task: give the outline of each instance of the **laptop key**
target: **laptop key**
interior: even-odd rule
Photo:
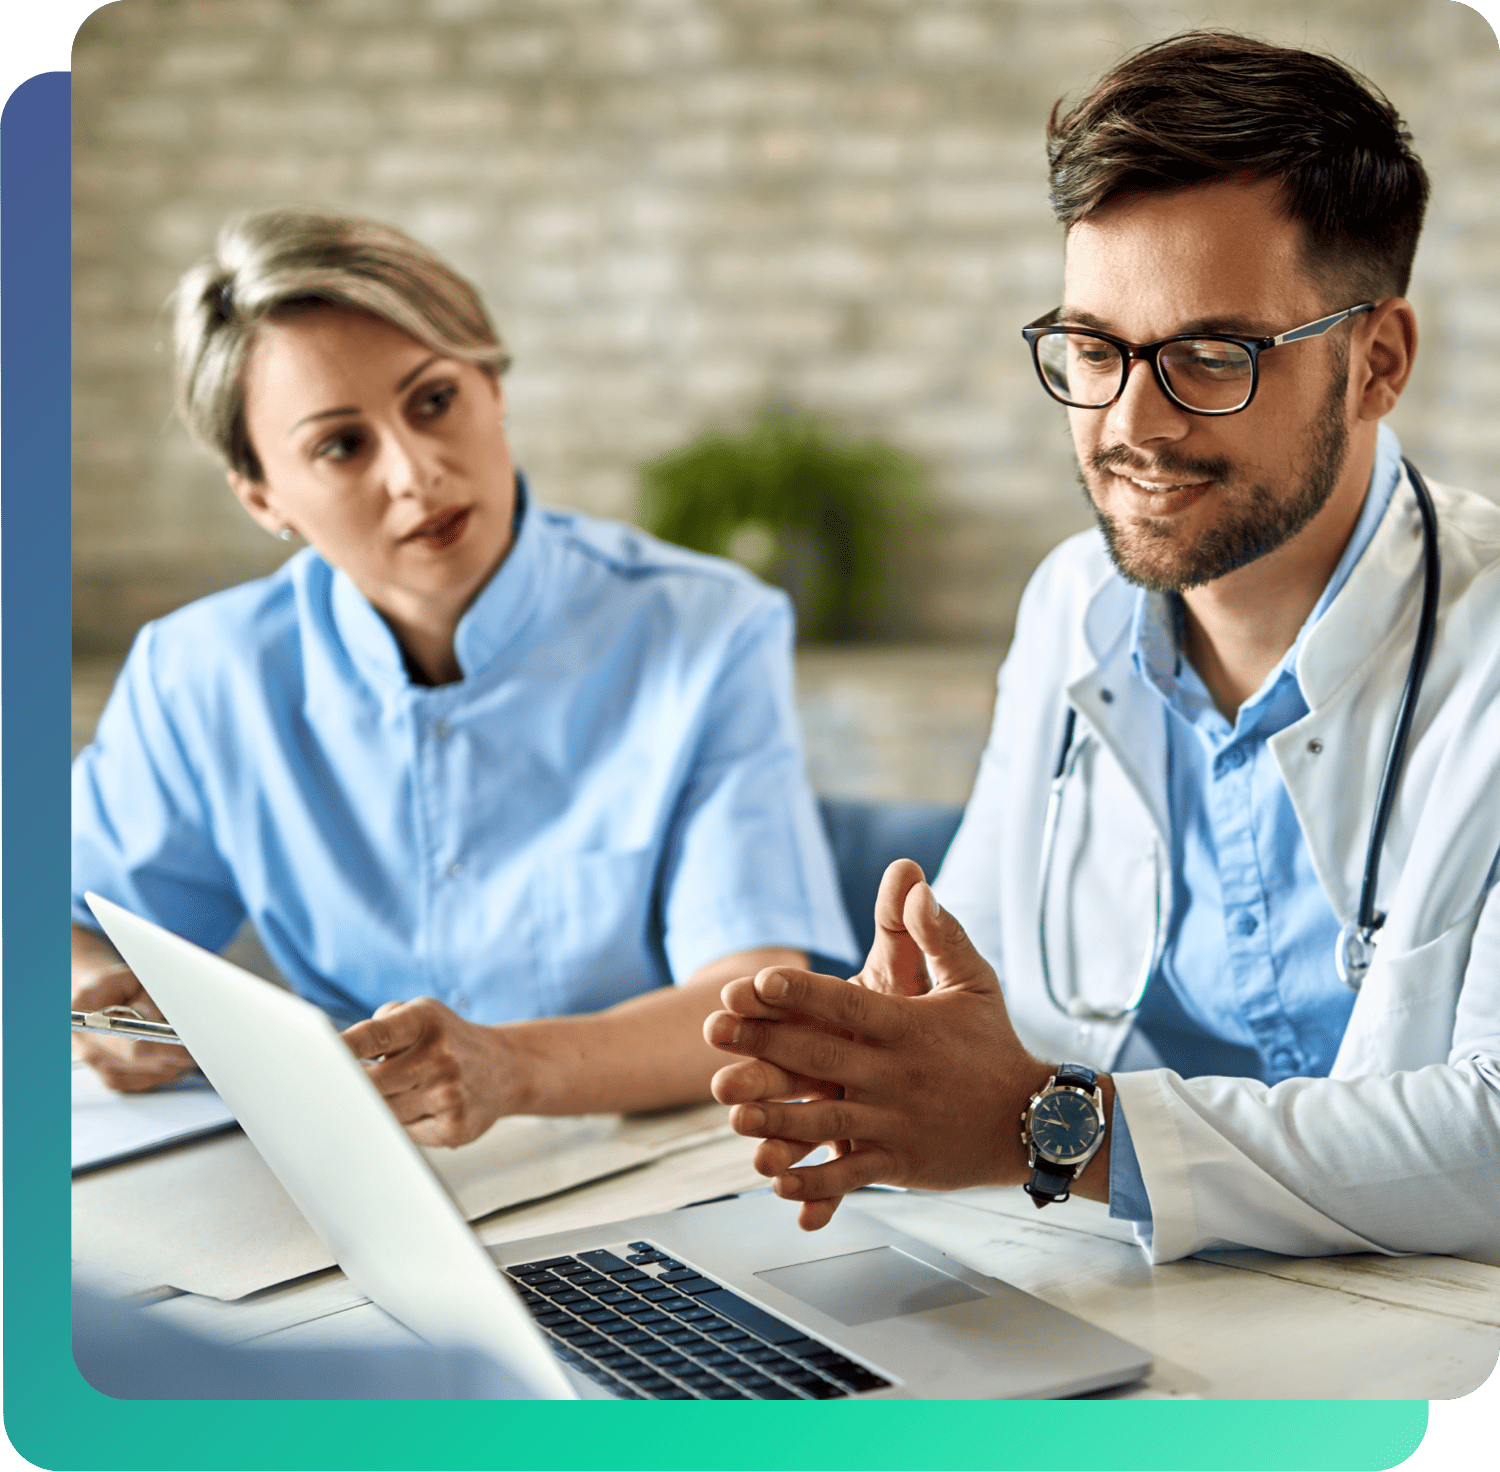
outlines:
[[[795,1361],[779,1354],[768,1357],[753,1353],[746,1357],[758,1362],[765,1371],[788,1379],[798,1373],[812,1373]]]
[[[629,1265],[613,1253],[606,1250],[591,1250],[578,1253],[578,1259],[599,1272],[609,1274],[616,1270],[629,1270]]]
[[[641,1357],[657,1362],[667,1358],[675,1358],[680,1357],[678,1351],[671,1346],[665,1345],[654,1341],[651,1345],[636,1346],[636,1351]]]
[[[796,1364],[787,1360],[778,1349],[762,1345],[757,1346],[739,1350],[742,1356],[754,1362],[765,1363],[772,1361],[780,1361],[787,1364]]]
[[[767,1400],[794,1399],[800,1398],[795,1391],[769,1378],[761,1377],[759,1382],[741,1382],[744,1389],[752,1398]]]
[[[635,1383],[639,1383],[659,1378],[659,1367],[638,1360],[631,1363],[617,1367],[616,1373],[622,1377]]]
[[[784,1379],[809,1397],[815,1399],[828,1399],[842,1397],[848,1393],[845,1388],[810,1372],[788,1374]]]
[[[837,1378],[856,1392],[887,1387],[891,1382],[865,1367],[851,1364],[848,1369],[837,1371]]]
[[[803,1332],[726,1289],[721,1288],[698,1295],[698,1302],[724,1316],[732,1319],[762,1338],[777,1344],[806,1338]]]

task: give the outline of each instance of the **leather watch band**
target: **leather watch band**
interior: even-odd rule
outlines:
[[[1055,1077],[1056,1087],[1070,1087],[1081,1088],[1091,1093],[1097,1084],[1097,1073],[1083,1064],[1070,1063],[1059,1064]]]

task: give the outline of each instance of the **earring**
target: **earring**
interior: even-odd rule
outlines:
[[[283,526],[277,531],[276,535],[281,541],[288,542],[292,540],[294,534],[288,526]]]

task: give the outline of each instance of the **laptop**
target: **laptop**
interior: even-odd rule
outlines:
[[[300,1210],[357,1289],[428,1343],[477,1347],[512,1372],[536,1397],[658,1399],[1037,1398],[1077,1395],[1138,1379],[1152,1366],[1148,1353],[846,1206],[816,1235],[799,1230],[793,1205],[763,1193],[485,1248],[322,1010],[92,893],[87,900],[97,918]]]

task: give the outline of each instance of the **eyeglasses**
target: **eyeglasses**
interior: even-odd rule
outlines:
[[[1242,411],[1251,403],[1258,385],[1258,358],[1262,352],[1280,345],[1321,336],[1346,319],[1374,309],[1375,303],[1367,302],[1271,337],[1246,338],[1204,334],[1183,334],[1139,345],[1105,333],[1050,321],[1056,310],[1023,329],[1041,384],[1054,399],[1073,408],[1102,409],[1116,402],[1124,392],[1132,360],[1148,360],[1162,393],[1187,412],[1203,415],[1227,415]]]

